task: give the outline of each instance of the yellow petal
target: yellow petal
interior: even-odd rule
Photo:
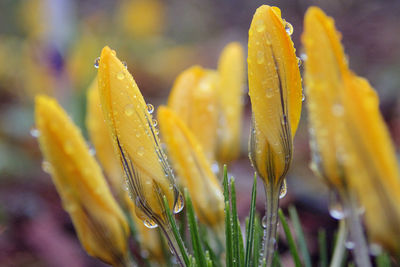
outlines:
[[[182,186],[188,188],[190,194],[197,214],[200,221],[211,226],[216,225],[222,222],[224,217],[224,204],[221,186],[211,169],[211,167],[204,154],[202,147],[193,134],[175,112],[165,106],[158,109],[158,116],[161,132],[168,149],[169,154]]]
[[[232,42],[225,47],[220,56],[218,66],[218,72],[220,76],[217,93],[219,102],[220,114],[218,129],[218,135],[217,156],[219,163],[227,163],[233,160],[239,156],[240,148],[240,135],[242,122],[243,100],[244,71],[244,54],[242,46],[238,43]]]
[[[344,73],[348,72],[343,49],[340,43],[340,34],[336,32],[333,20],[325,16],[320,9],[313,7],[308,9],[305,18],[305,25],[302,39],[307,55],[307,59],[305,63],[305,73],[306,91],[309,115],[310,132],[313,144],[312,148],[315,155],[313,159],[320,174],[328,180],[328,182],[337,188],[343,188],[344,184],[342,171],[338,166],[337,156],[341,147],[343,142],[341,134],[343,132],[342,127],[344,108],[341,99],[343,84],[343,77]]]
[[[96,77],[90,86],[87,93],[87,110],[86,125],[90,139],[96,151],[96,156],[101,164],[110,181],[110,183],[117,194],[120,194],[125,185],[123,178],[123,174],[120,166],[119,157],[114,148],[110,131],[104,120],[103,112],[101,107],[98,86],[98,79]]]
[[[217,94],[216,90],[218,79],[218,74],[214,71],[202,69],[200,66],[193,66],[179,75],[174,84],[168,100],[168,107],[175,111],[195,135],[202,146],[205,153],[209,161],[213,162],[215,158],[218,119]]]
[[[292,40],[285,30],[286,23],[281,19],[279,8],[263,5],[256,10],[249,30],[248,53],[248,69],[249,91],[253,114],[253,129],[250,144],[250,155],[253,165],[266,183],[276,183],[281,182],[289,167],[292,156],[292,140],[297,128],[300,117],[302,100],[302,92],[300,74]]]
[[[46,161],[47,169],[51,174],[54,183],[62,199],[63,206],[69,213],[72,219],[79,238],[83,246],[89,254],[111,264],[118,264],[126,258],[127,251],[128,225],[122,212],[113,197],[105,181],[100,168],[95,160],[90,154],[87,146],[79,130],[71,121],[55,100],[44,96],[36,97],[35,117],[36,125],[40,133],[39,140],[40,147]]]
[[[157,132],[147,106],[132,76],[117,57],[115,52],[108,47],[104,47],[99,62],[99,71],[98,75],[100,98],[106,121],[111,130],[114,144],[120,152],[120,161],[127,177],[128,187],[138,208],[138,216],[142,219],[156,221],[157,224],[166,222],[162,198],[164,194],[172,208],[178,197],[177,190],[174,184],[174,179],[161,147]],[[151,105],[150,112],[154,109]]]

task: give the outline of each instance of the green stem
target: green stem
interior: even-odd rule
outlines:
[[[339,229],[333,255],[332,260],[330,264],[330,267],[340,267],[342,264],[343,259],[345,251],[345,244],[348,233],[347,224],[346,226],[345,220],[340,220],[339,223]]]
[[[262,255],[260,258],[259,264],[262,265],[265,258],[266,266],[272,266],[272,264],[276,243],[276,237],[278,218],[279,198],[281,183],[277,185],[279,186],[265,185],[266,203],[266,212],[264,217],[262,220],[262,225],[264,229],[264,234],[261,251]]]

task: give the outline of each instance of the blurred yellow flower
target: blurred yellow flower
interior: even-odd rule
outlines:
[[[243,102],[243,89],[245,76],[244,63],[244,54],[242,46],[236,42],[232,42],[225,47],[220,56],[218,65],[219,81],[217,89],[219,108],[218,141],[216,150],[218,162],[225,164],[237,158],[240,152],[240,135],[242,122]]]
[[[153,37],[159,34],[163,31],[165,24],[165,11],[164,2],[159,0],[125,0],[119,5],[117,17],[120,22],[120,26],[124,29],[126,33],[130,34],[134,38],[146,38]]]
[[[347,184],[351,190],[355,191],[361,204],[365,207],[365,218],[368,232],[372,241],[377,242],[396,255],[400,255],[400,245],[398,241],[400,237],[400,177],[395,152],[388,132],[379,110],[379,100],[375,92],[366,79],[357,76],[350,71],[340,41],[340,34],[336,32],[333,20],[325,15],[319,8],[313,7],[307,11],[305,19],[305,32],[302,39],[307,51],[306,74],[307,93],[309,104],[310,122],[314,129],[318,152],[321,156],[322,162],[322,172],[336,185]],[[329,135],[320,132],[331,131]],[[327,125],[334,124],[337,128]]]
[[[198,141],[195,136],[185,124],[183,120],[174,112],[170,109],[166,107],[159,107],[158,112],[158,119],[160,124],[160,128],[163,139],[167,145],[168,153],[178,176],[178,179],[182,186],[188,188],[190,194],[193,202],[196,213],[200,221],[211,226],[217,226],[224,221],[224,201],[222,189],[215,175],[212,171],[211,166],[203,152],[203,148]]]
[[[302,101],[302,91],[300,74],[298,66],[298,62],[290,35],[291,25],[282,20],[280,9],[264,5],[257,9],[254,16],[249,30],[248,53],[248,69],[249,91],[253,114],[252,123],[252,130],[250,138],[250,158],[255,169],[267,185],[271,183],[272,187],[280,186],[289,168],[292,158],[292,143],[300,117]]]
[[[108,47],[104,47],[98,62],[99,91],[103,113],[112,134],[113,143],[119,153],[119,157],[126,176],[128,188],[137,207],[136,214],[150,227],[159,225],[164,226],[168,225],[162,198],[165,195],[172,209],[179,210],[181,206],[179,194],[174,182],[174,178],[159,141],[157,130],[151,114],[155,107],[146,104],[133,78],[120,60],[116,57],[116,53]]]
[[[216,71],[203,69],[201,66],[193,66],[180,74],[177,78],[174,84],[168,99],[168,107],[176,112],[188,127],[194,134],[201,145],[206,156],[211,164],[215,161],[217,135],[218,115],[218,102],[216,89],[218,80],[218,75]]]
[[[36,97],[35,116],[36,125],[39,132],[39,143],[45,159],[43,168],[51,174],[53,181],[62,200],[63,205],[71,217],[80,240],[88,254],[110,264],[117,266],[124,264],[127,259],[127,241],[129,233],[128,225],[122,211],[111,194],[98,164],[90,154],[87,146],[79,130],[71,121],[55,100],[45,96]]]

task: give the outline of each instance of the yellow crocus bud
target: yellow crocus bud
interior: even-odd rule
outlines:
[[[248,53],[248,70],[249,92],[253,114],[252,123],[252,130],[250,138],[250,158],[254,167],[265,183],[280,186],[289,168],[292,157],[292,141],[297,128],[300,117],[302,101],[302,91],[300,73],[293,43],[290,37],[291,32],[287,32],[285,28],[291,29],[291,25],[282,20],[280,9],[264,5],[256,10],[249,30]]]
[[[190,194],[193,200],[194,207],[199,220],[204,223],[211,226],[218,226],[224,219],[224,201],[221,187],[215,175],[212,171],[211,166],[204,154],[203,149],[192,132],[188,128],[180,117],[170,109],[166,107],[160,107],[158,110],[158,119],[160,124],[160,128],[163,138],[167,145],[167,149],[182,186],[188,188]]]
[[[292,33],[292,26],[283,20],[279,8],[263,5],[256,10],[249,30],[248,51],[248,70],[249,92],[252,109],[252,126],[249,144],[249,154],[252,164],[259,176],[263,179],[266,193],[266,213],[262,224],[269,230],[264,233],[265,246],[263,251],[267,266],[271,266],[273,257],[277,223],[277,215],[280,197],[286,194],[286,185],[284,181],[292,160],[293,141],[300,117],[302,101],[302,94],[301,79],[298,64],[290,34]]]
[[[219,81],[217,89],[219,104],[219,108],[220,114],[219,118],[218,131],[217,158],[219,163],[227,163],[237,158],[240,152],[240,135],[242,122],[243,102],[243,90],[245,70],[244,69],[244,54],[242,46],[236,42],[231,42],[223,50],[220,56],[218,65]]]
[[[96,150],[96,155],[109,179],[112,187],[116,193],[121,204],[121,205],[125,210],[131,216],[135,223],[138,236],[137,237],[140,242],[141,248],[148,252],[151,259],[155,259],[160,262],[163,260],[161,237],[156,229],[150,229],[143,224],[143,220],[136,216],[135,211],[135,205],[129,197],[127,191],[124,190],[125,183],[123,179],[123,175],[118,157],[114,154],[114,149],[110,132],[104,120],[104,116],[101,108],[100,99],[98,88],[98,81],[96,76],[89,89],[87,96],[87,114],[86,123],[90,138]]]
[[[171,207],[181,207],[179,192],[175,186],[173,174],[166,160],[166,156],[161,148],[157,130],[151,114],[154,108],[151,104],[147,105],[133,78],[124,65],[116,56],[116,52],[105,46],[102,51],[99,60],[98,74],[100,99],[105,118],[112,134],[114,147],[117,152],[127,180],[128,188],[137,207],[137,214],[149,227],[168,225],[163,202],[163,196],[165,195]]]
[[[39,132],[39,144],[45,159],[46,170],[51,174],[53,181],[60,196],[64,207],[71,217],[81,243],[88,254],[114,266],[118,266],[124,264],[127,258],[127,241],[129,234],[128,225],[122,211],[114,199],[108,187],[98,164],[91,155],[79,130],[55,100],[45,96],[36,96],[35,117],[36,126]]]
[[[360,202],[365,208],[365,219],[368,232],[371,240],[380,244],[396,255],[400,255],[400,246],[398,242],[400,238],[400,209],[398,203],[400,203],[400,176],[395,153],[389,134],[379,110],[379,100],[375,92],[366,79],[357,76],[349,70],[340,40],[340,34],[336,32],[333,20],[325,15],[320,9],[313,7],[307,11],[305,19],[305,30],[302,39],[307,51],[306,72],[307,95],[309,100],[310,122],[314,129],[318,150],[322,160],[323,171],[335,185],[347,184],[350,190],[354,190]],[[334,128],[327,124],[337,124],[340,128]],[[329,134],[317,133],[330,130]],[[338,179],[338,173],[342,176],[342,180]]]
[[[216,71],[208,70],[204,69],[199,66],[193,66],[180,74],[175,81],[168,100],[168,107],[175,111],[186,124],[190,130],[194,133],[197,139],[203,148],[209,162],[213,163],[215,160],[217,133],[218,117],[217,85],[218,79],[218,75]]]

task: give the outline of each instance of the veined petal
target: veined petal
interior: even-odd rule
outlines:
[[[127,177],[128,187],[136,204],[139,217],[144,220],[156,221],[157,224],[166,222],[162,196],[165,195],[172,208],[178,198],[178,192],[174,184],[174,178],[161,147],[153,121],[152,116],[132,76],[117,57],[115,52],[106,46],[102,51],[99,63],[99,75],[98,73],[100,98],[106,121],[112,133],[114,144],[119,152],[121,163]],[[151,112],[154,107],[150,106]]]
[[[217,85],[218,79],[218,73],[214,71],[204,69],[199,66],[193,66],[179,75],[174,84],[168,100],[168,107],[175,111],[195,135],[202,146],[205,154],[211,163],[215,160],[216,143],[217,135],[218,113]]]
[[[313,162],[321,175],[337,188],[342,188],[346,185],[343,179],[343,169],[341,169],[337,158],[343,143],[343,118],[344,108],[342,102],[342,90],[344,86],[343,76],[348,70],[344,52],[340,42],[340,34],[335,30],[333,20],[325,16],[321,10],[315,7],[310,7],[305,16],[305,25],[302,39],[307,55],[307,59],[305,63],[306,73],[305,71],[306,92],[308,105],[310,130],[313,158]]]
[[[99,166],[95,160],[90,154],[81,133],[54,99],[43,96],[36,97],[35,118],[36,124],[40,133],[39,140],[40,147],[43,153],[56,188],[62,199],[63,205],[70,215],[82,245],[89,254],[111,264],[119,264],[125,260],[127,252],[128,225],[122,211],[114,199],[106,183]]]
[[[243,102],[243,94],[244,76],[245,72],[244,67],[244,54],[242,46],[236,42],[232,42],[225,47],[220,56],[218,66],[218,72],[220,77],[217,91],[218,95],[220,115],[218,129],[217,159],[221,163],[226,163],[233,160],[239,156],[240,148],[240,135],[242,122]]]
[[[168,151],[173,163],[174,168],[176,171],[182,186],[188,188],[190,194],[193,200],[194,207],[198,216],[199,220],[208,225],[216,225],[224,220],[224,204],[222,190],[220,185],[216,177],[212,171],[211,167],[204,154],[202,147],[197,140],[194,135],[176,113],[166,107],[160,107],[158,110],[158,117],[160,124],[161,133],[167,145]]]
[[[293,43],[285,29],[286,22],[281,19],[280,9],[264,5],[256,10],[249,31],[248,54],[248,69],[249,91],[252,106],[253,116],[252,124],[253,128],[250,140],[250,157],[257,171],[266,183],[276,183],[284,177],[289,167],[292,156],[292,141],[300,118],[302,99],[302,92],[300,75],[297,60]]]

